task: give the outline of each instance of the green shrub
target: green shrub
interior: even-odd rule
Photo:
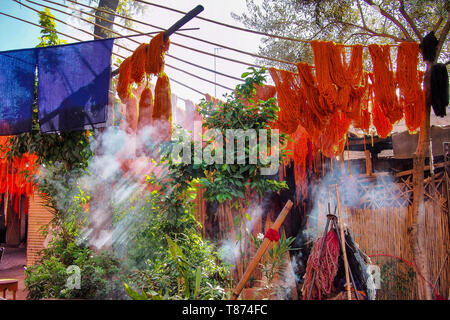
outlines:
[[[117,299],[126,297],[122,284],[123,278],[119,266],[119,262],[108,252],[95,253],[83,244],[78,244],[72,239],[66,240],[63,236],[52,242],[49,247],[43,250],[41,258],[37,264],[29,267],[25,272],[26,275],[25,284],[28,290],[28,294],[27,299],[59,298],[64,299]],[[80,268],[80,272],[81,280],[79,289],[75,288],[71,289],[67,286],[68,279],[70,275],[67,268],[72,265]]]

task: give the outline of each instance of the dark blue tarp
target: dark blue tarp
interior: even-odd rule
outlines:
[[[111,58],[113,39],[105,39],[52,47],[38,48],[38,112],[41,131],[46,132],[65,131],[90,129],[106,122],[106,116],[110,78]]]
[[[33,48],[32,49],[18,50],[0,52],[0,135],[13,135],[31,131],[31,126],[32,110],[35,82],[36,52]]]

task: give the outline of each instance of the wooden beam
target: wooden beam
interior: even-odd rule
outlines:
[[[409,169],[411,170],[407,170],[395,173],[394,175],[395,177],[399,177],[407,175],[414,173],[414,169]],[[436,168],[440,168],[444,167],[448,165],[450,165],[450,161],[446,161],[448,162],[443,162],[435,164],[434,165],[433,167],[436,169]],[[426,166],[424,166],[424,171],[426,171],[430,169],[430,166],[428,165]]]

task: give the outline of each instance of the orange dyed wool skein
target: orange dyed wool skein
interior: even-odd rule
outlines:
[[[418,64],[419,44],[414,42],[401,42],[398,48],[397,57],[397,78],[400,94],[400,101],[403,106],[405,113],[405,122],[409,132],[414,132],[419,127],[422,121],[425,107],[424,102],[424,93],[421,86],[419,72],[417,68]]]
[[[373,65],[373,76],[372,81],[374,89],[375,100],[379,107],[381,112],[388,118],[392,125],[403,117],[403,111],[401,106],[398,101],[396,93],[396,83],[394,77],[390,55],[390,45],[383,45],[371,44],[369,47],[369,53],[370,53]]]
[[[141,83],[144,78],[145,70],[146,57],[147,53],[147,49],[148,45],[144,43],[140,45],[139,45],[135,51],[133,53],[131,57],[131,70],[130,77],[131,81],[132,81],[138,84]]]
[[[164,58],[165,52],[169,50],[170,40],[164,41],[164,32],[159,33],[159,34],[152,38],[147,48],[147,52],[145,64],[145,72],[148,74],[152,74],[157,76],[163,71],[164,63]]]
[[[142,91],[141,96],[139,102],[138,128],[138,130],[151,125],[152,113],[154,105],[152,92],[150,88],[148,87],[147,87]]]
[[[291,134],[297,130],[299,118],[299,106],[302,100],[300,87],[301,89],[300,78],[294,73],[289,71],[270,68],[269,71],[276,87],[278,105],[280,109],[277,122],[275,126],[284,133]]]
[[[124,104],[125,100],[129,97],[130,92],[131,76],[131,57],[128,57],[122,62],[119,68],[119,73],[117,87],[117,92],[119,97]]]
[[[158,78],[155,88],[155,97],[154,106],[152,114],[152,124],[160,129],[159,132],[158,137],[154,137],[154,140],[162,140],[166,141],[170,139],[172,132],[172,123],[171,125],[172,117],[171,95],[170,88],[169,79],[165,73],[162,73]]]

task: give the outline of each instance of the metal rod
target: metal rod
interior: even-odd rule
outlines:
[[[190,11],[183,17],[174,24],[168,29],[164,32],[164,40],[167,41],[167,40],[171,35],[196,16],[204,10],[204,7],[201,5],[197,5],[195,8]]]
[[[199,5],[187,13],[184,17],[179,20],[168,29],[164,32],[164,40],[167,41],[167,40],[173,33],[177,31],[184,25],[191,20],[197,15],[204,10],[204,6]],[[115,77],[119,72],[119,67],[111,72],[111,77]]]

